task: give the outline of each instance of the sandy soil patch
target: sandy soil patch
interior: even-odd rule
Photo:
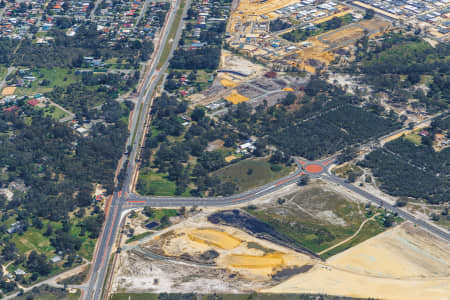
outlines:
[[[236,87],[238,84],[230,80],[226,79],[222,79],[221,81],[220,79],[220,82],[223,86],[228,88],[229,87]]]
[[[256,269],[272,269],[284,265],[283,253],[271,253],[261,256],[249,255],[237,254],[233,254],[229,255],[224,258],[224,264],[235,268]]]
[[[330,258],[327,262],[331,265],[344,267],[349,270],[360,273],[377,276],[397,278],[414,278],[437,277],[446,277],[450,276],[450,245],[442,240],[431,236],[427,233],[408,223],[404,224],[377,236],[349,250]]]
[[[251,77],[257,75],[261,75],[268,70],[268,69],[261,65],[252,63],[252,62],[242,57],[237,55],[233,55],[230,51],[224,50],[223,49],[221,59],[221,70],[234,71],[247,76]]]
[[[244,96],[240,94],[239,94],[237,90],[232,90],[231,94],[227,95],[229,96],[224,97],[224,99],[234,104],[238,104],[239,103],[248,101],[250,98]]]
[[[313,261],[311,257],[261,239],[256,238],[236,228],[227,226],[210,224],[206,219],[207,214],[193,217],[179,224],[171,230],[153,238],[143,245],[144,248],[158,254],[173,258],[187,259],[193,262],[201,263],[205,262],[233,273],[237,273],[247,278],[262,280],[270,280],[272,275],[285,268],[298,267],[309,264]],[[215,252],[217,256],[213,259],[204,259],[204,255],[211,251]]]
[[[2,91],[2,96],[9,96],[14,95],[15,90],[16,92],[16,87],[14,86],[9,86],[5,87]]]
[[[10,86],[6,87],[2,90],[1,95],[3,96],[7,96],[14,95],[14,93],[16,89],[16,87],[15,87]]]
[[[224,158],[226,162],[230,162],[237,158],[238,157],[234,155],[230,155]]]
[[[429,299],[440,300],[449,299],[450,295],[450,279],[440,279],[406,280],[391,279],[363,276],[340,270],[317,265],[313,270],[307,273],[296,276],[273,288],[265,290],[263,292],[276,293],[320,293],[332,295],[343,295],[353,297],[391,299],[418,300]]]
[[[222,249],[229,250],[235,248],[241,244],[240,240],[227,233],[212,229],[194,229],[188,233],[188,237],[193,241],[200,243],[203,243],[207,245],[218,247]]]
[[[224,147],[224,141],[219,139],[208,143],[208,145],[206,149],[206,151],[212,151],[217,150],[223,147]]]
[[[450,248],[449,244],[408,223],[406,223],[391,230],[381,234],[331,258],[324,264],[316,264],[312,270],[304,274],[297,275],[274,287],[262,291],[273,293],[321,293],[325,294],[369,298],[414,300],[412,299],[450,299]]]
[[[246,293],[273,286],[283,279],[271,277],[281,271],[287,269],[298,268],[316,263],[310,257],[264,240],[258,239],[238,229],[209,223],[206,218],[212,211],[206,210],[153,236],[139,247],[122,251],[118,258],[117,268],[113,280],[113,292],[181,292],[185,293],[202,291],[204,293]],[[203,262],[201,258],[203,254],[215,252],[217,257]],[[191,240],[189,235],[194,234],[203,240],[199,242]],[[238,240],[239,244],[233,248],[229,247],[230,242],[236,244]],[[168,258],[164,261],[156,256],[164,255]],[[227,247],[217,247],[226,240]]]
[[[171,261],[154,260],[143,257],[133,252],[123,252],[119,259],[118,267],[112,286],[112,290],[116,292],[151,292],[160,293],[164,292],[173,293],[185,293],[202,291],[202,293],[239,293],[252,291],[256,287],[261,288],[268,285],[267,284],[250,281],[240,277],[236,274],[231,274],[225,270],[217,268],[179,263]]]

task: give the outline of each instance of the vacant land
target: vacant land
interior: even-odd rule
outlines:
[[[151,209],[145,214],[143,210],[138,211],[134,211],[127,216],[127,222],[125,228],[128,230],[132,228],[133,232],[132,236],[128,238],[125,242],[126,244],[134,242],[142,239],[150,235],[156,231],[160,230],[172,225],[170,218],[178,215],[177,209]]]
[[[70,69],[60,68],[55,68],[53,69],[36,69],[32,71],[33,76],[37,78],[35,81],[31,82],[29,86],[23,87],[16,89],[15,94],[20,96],[25,95],[31,95],[39,93],[43,94],[52,90],[56,87],[64,87],[76,82],[82,76],[76,75],[74,70]]]
[[[186,300],[190,299],[205,300],[215,299],[232,300],[277,300],[281,299],[286,300],[318,300],[316,299],[325,300],[343,300],[339,297],[326,295],[298,294],[257,294],[254,293],[250,294],[216,294],[217,298],[209,298],[215,296],[207,295],[200,295],[196,294],[194,298],[188,298],[193,296],[190,294],[168,294],[171,300]],[[143,294],[127,293],[119,293],[113,295],[111,299],[114,300],[150,300],[167,299],[161,294],[151,294],[147,293]],[[348,300],[355,299],[357,298],[346,298]]]
[[[44,285],[37,288],[33,288],[33,290],[15,298],[15,299],[20,300],[36,299],[39,300],[76,300],[80,298],[81,294],[80,290],[75,290],[69,289],[69,291],[59,288],[51,287],[47,285]]]
[[[313,28],[300,28],[286,33],[281,36],[291,42],[297,42],[304,41],[311,36],[318,35],[325,32],[336,29],[340,27],[351,23],[353,18],[351,14],[347,14],[341,17],[336,17],[322,23],[318,24]]]
[[[283,279],[309,269],[311,264],[318,260],[311,257],[261,239],[256,238],[236,228],[212,224],[207,221],[208,212],[201,212],[173,226],[168,230],[155,234],[152,238],[129,250],[123,250],[119,257],[118,266],[113,283],[113,289],[117,292],[126,291],[181,292],[185,293],[201,291],[205,293],[244,293],[272,286]]]
[[[49,106],[42,108],[42,112],[43,111],[45,116],[48,116],[55,120],[59,120],[63,118],[68,116],[68,114],[64,111],[58,107],[53,105],[49,105]]]
[[[447,243],[408,223],[406,223],[391,230],[381,234],[328,260],[326,266],[317,265],[308,273],[297,275],[277,286],[271,289],[265,290],[266,292],[295,293],[320,293],[354,297],[394,299],[448,299],[450,295],[449,285],[450,247]]]
[[[238,187],[239,192],[245,191],[265,184],[283,177],[287,175],[294,170],[294,166],[290,167],[282,167],[280,171],[277,165],[273,165],[266,159],[248,159],[228,166],[212,173],[212,175],[216,175],[224,181],[229,181],[235,183]]]
[[[285,235],[300,245],[316,253],[328,248],[353,235],[358,229],[361,224],[366,218],[364,204],[359,202],[320,183],[313,183],[306,187],[298,190],[298,192],[286,195],[269,204],[261,205],[254,209],[247,209],[247,212],[273,227],[277,231]],[[375,222],[372,229],[366,235],[366,230],[363,231],[364,237],[360,238],[359,242],[368,238],[378,233],[383,230],[383,226]],[[372,227],[371,222],[369,227]]]
[[[176,189],[176,183],[167,179],[167,174],[157,173],[148,168],[141,170],[139,176],[138,181],[136,185],[136,189],[139,194],[144,195],[167,196],[175,195]],[[184,195],[189,195],[189,191],[185,191]]]

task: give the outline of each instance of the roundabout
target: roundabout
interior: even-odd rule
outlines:
[[[319,174],[323,172],[324,170],[324,168],[319,164],[314,163],[312,164],[307,165],[304,167],[304,171],[311,174]]]

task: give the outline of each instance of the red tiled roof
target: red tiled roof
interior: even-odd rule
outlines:
[[[27,102],[27,103],[33,106],[35,106],[40,103],[39,102],[37,99],[32,99],[28,101]]]

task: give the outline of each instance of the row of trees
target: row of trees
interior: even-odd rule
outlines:
[[[244,103],[239,104],[225,115],[223,119],[238,129],[241,134],[260,137],[258,141],[276,145],[286,156],[299,155],[311,159],[315,159],[321,156],[332,153],[350,145],[363,142],[370,138],[382,135],[399,127],[395,115],[385,114],[384,110],[378,110],[369,111],[354,105],[361,103],[361,99],[355,96],[347,94],[340,89],[318,78],[312,78],[305,88],[305,95],[300,99],[296,99],[293,94],[289,94],[279,102],[283,105],[268,107],[264,103],[253,110],[248,104]],[[300,108],[293,110],[286,108],[296,102]]]
[[[449,201],[450,185],[449,179],[450,171],[450,148],[446,148],[440,152],[435,152],[432,146],[423,145],[417,146],[408,140],[400,138],[391,142],[387,143],[383,149],[379,149],[368,154],[360,164],[361,166],[371,168],[374,176],[378,177],[381,182],[381,189],[392,195],[408,197],[421,198],[435,204]]]

